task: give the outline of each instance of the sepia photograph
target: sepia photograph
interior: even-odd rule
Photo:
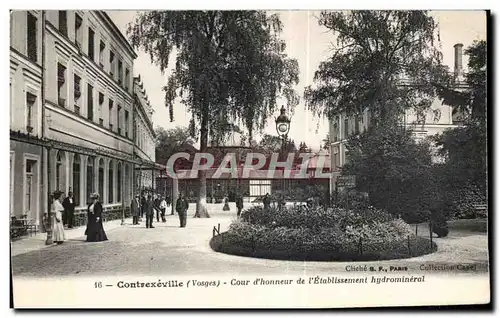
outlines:
[[[143,10],[10,9],[9,93],[10,143],[10,189],[9,196],[11,308],[88,309],[92,308],[221,309],[367,308],[413,306],[487,305],[491,303],[489,232],[488,138],[487,58],[490,12],[486,10]]]

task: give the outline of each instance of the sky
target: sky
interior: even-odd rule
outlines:
[[[297,144],[304,142],[312,149],[317,150],[328,133],[328,124],[327,120],[315,117],[306,109],[302,98],[305,86],[314,85],[313,81],[314,73],[320,62],[331,56],[331,49],[334,37],[327,29],[318,25],[317,18],[319,11],[288,11],[279,11],[284,27],[282,37],[287,43],[287,56],[297,59],[300,71],[299,84],[295,87],[301,97],[301,101],[292,114],[288,114],[291,119],[289,137]],[[430,13],[439,24],[441,41],[440,45],[443,56],[443,63],[452,69],[454,64],[454,44],[463,43],[465,49],[475,40],[486,39],[486,13],[482,11],[434,11]],[[148,55],[141,51],[137,51],[138,55],[134,65],[134,77],[140,74],[149,99],[155,112],[153,116],[153,123],[155,127],[160,126],[167,129],[177,126],[188,126],[190,115],[182,104],[176,103],[174,107],[174,122],[170,122],[168,110],[164,105],[164,95],[162,89],[170,72],[161,74],[158,66],[152,64]],[[127,24],[133,20],[138,11],[106,11],[125,36]],[[274,118],[270,118],[263,133],[276,134]],[[467,57],[463,56],[463,68],[467,66]],[[274,116],[278,116],[278,110]]]

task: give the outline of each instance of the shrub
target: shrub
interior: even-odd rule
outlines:
[[[243,211],[241,215],[241,220],[249,223],[269,226],[273,224],[276,226],[284,226],[294,228],[300,227],[313,228],[317,228],[324,227],[345,229],[348,225],[356,227],[366,224],[368,225],[375,222],[388,222],[394,218],[387,212],[370,206],[366,207],[361,207],[355,210],[351,210],[340,207],[331,207],[327,208],[321,207],[308,208],[304,206],[296,206],[280,209],[273,207],[267,210],[260,206],[256,206]]]
[[[253,207],[243,212],[239,221],[233,222],[228,231],[211,243],[213,249],[230,254],[269,258],[285,259],[320,260],[371,260],[400,258],[420,255],[434,251],[436,245],[431,246],[430,242],[414,236],[413,231],[407,223],[400,219],[395,219],[385,211],[369,207],[356,210],[350,210],[338,207],[326,208],[308,208],[299,206],[283,209],[277,209],[271,208],[266,210],[261,207]]]
[[[216,251],[236,255],[275,259],[323,261],[341,261],[378,260],[404,258],[419,256],[436,250],[435,242],[432,247],[429,240],[411,235],[405,236],[397,236],[392,233],[383,232],[382,228],[375,228],[363,233],[371,236],[360,238],[352,233],[346,233],[339,230],[324,228],[316,231],[304,228],[269,227],[242,222],[235,222],[231,227],[229,231],[215,237],[211,241],[210,246]]]

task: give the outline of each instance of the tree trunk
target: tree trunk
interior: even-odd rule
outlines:
[[[210,218],[207,207],[206,192],[206,170],[198,170],[198,182],[199,188],[198,195],[198,199],[196,207],[196,212],[194,216],[196,218]],[[208,142],[208,114],[204,114],[202,119],[200,133],[200,152],[204,154],[207,150]]]

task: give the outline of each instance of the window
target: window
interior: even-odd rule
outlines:
[[[99,65],[101,68],[101,70],[104,66],[104,59],[105,47],[106,47],[105,43],[101,40],[100,42],[99,57]]]
[[[355,118],[355,133],[358,134],[360,133],[360,124],[359,126],[360,122],[359,115],[356,115]]]
[[[121,60],[119,60],[118,63],[118,84],[121,85],[123,80],[123,65]]]
[[[66,76],[66,67],[60,63],[58,63],[57,68],[57,73],[58,79],[57,77],[58,83],[58,105],[62,107],[66,106]]]
[[[348,137],[349,133],[349,121],[347,117],[346,117],[344,121],[344,134],[343,139],[346,139]]]
[[[99,110],[98,108],[99,116],[99,125],[103,126],[102,109],[104,101],[104,94],[100,92],[99,93]]]
[[[90,59],[94,61],[94,56],[95,58],[94,51],[94,40],[95,32],[90,28],[89,27],[89,31],[88,38],[89,36],[88,43],[88,55]]]
[[[82,25],[83,21],[81,17],[77,14],[75,14],[75,42],[76,46],[80,49],[82,49],[83,35]]]
[[[125,137],[129,138],[129,113],[126,109],[125,112]]]
[[[36,63],[37,61],[37,46],[38,48],[37,41],[37,19],[35,16],[28,12],[27,15],[27,55],[30,60]]]
[[[115,78],[113,77],[114,73],[114,67],[115,59],[114,52],[110,51],[109,63],[110,65],[110,71],[109,73],[112,78]]]
[[[339,134],[338,127],[338,123],[334,123],[333,128],[333,130],[334,142],[338,141]]]
[[[81,79],[78,75],[74,74],[74,112],[78,114],[80,114],[81,86]]]
[[[129,91],[130,74],[130,72],[128,68],[126,68],[125,73],[125,81],[124,86],[127,91]]]
[[[25,172],[26,176],[25,193],[25,211],[21,211],[23,212],[23,214],[27,211],[31,211],[32,207],[32,196],[34,181],[34,176],[36,161],[34,160],[28,160],[30,159],[26,160],[26,168]]]
[[[59,30],[62,34],[66,36],[68,35],[67,20],[67,11],[60,10],[59,13]]]
[[[118,134],[122,135],[121,134],[120,117],[121,111],[121,107],[122,106],[118,105],[117,110],[117,126]]]
[[[88,83],[87,96],[87,100],[88,104],[87,111],[87,117],[89,120],[93,120],[93,87],[89,84]]]
[[[28,133],[32,133],[33,129],[33,117],[34,107],[36,100],[36,95],[32,94],[28,92],[27,94],[26,92],[26,105],[27,109],[26,110],[27,115],[26,128]]]
[[[112,132],[113,131],[113,127],[112,114],[113,106],[113,102],[110,98],[109,103],[109,128]]]
[[[133,132],[133,140],[136,145],[137,145],[137,135],[138,125],[136,121],[134,119]]]

